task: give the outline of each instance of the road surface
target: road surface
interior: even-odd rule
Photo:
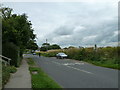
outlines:
[[[33,59],[37,64],[40,67],[54,80],[60,85],[64,88],[118,88],[118,70],[111,69],[107,68],[100,67],[90,64],[89,64],[85,62],[79,61],[68,59],[57,59],[54,57],[44,57],[42,56],[40,57],[36,55],[29,55],[31,54],[24,56],[27,57],[33,58]]]

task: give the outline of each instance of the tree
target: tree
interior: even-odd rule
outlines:
[[[32,40],[31,40],[28,42],[27,49],[34,50],[34,51],[38,49],[38,45]]]
[[[1,8],[0,11],[2,12],[2,16],[5,20],[6,19],[10,18],[12,14],[11,15],[12,10],[13,9],[9,8],[4,7],[6,8]]]
[[[30,44],[29,42],[31,41],[35,41],[34,40],[36,37],[35,33],[34,35],[33,32],[34,30],[32,29],[32,25],[30,21],[27,18],[29,17],[25,14],[20,15],[14,14],[12,14],[12,9],[10,8],[6,8],[2,7],[0,10],[2,13],[2,43],[11,42],[16,45],[16,46],[20,48],[20,56],[22,56],[23,52]],[[31,48],[35,49],[37,48],[37,44],[35,42],[30,45],[34,46]]]
[[[62,49],[69,49],[66,47],[64,48]]]
[[[55,44],[54,44],[50,46],[50,49],[61,49],[61,47],[59,45]]]
[[[47,51],[47,48],[42,46],[40,49],[40,51]]]
[[[51,45],[48,43],[43,43],[42,46],[47,45]]]
[[[55,44],[51,45],[48,43],[43,43],[41,48],[40,49],[41,51],[45,51],[55,49],[61,49],[61,47],[59,45]]]
[[[30,21],[27,20],[27,18],[28,18],[26,14],[19,15],[15,14],[11,14],[12,10],[13,9],[7,8],[3,8],[1,9],[2,11],[2,26],[3,24],[2,29],[3,36],[2,34],[3,42],[13,42],[13,43],[21,48],[25,48],[27,45],[27,44],[30,40],[34,40],[36,36],[33,33],[34,29],[33,31],[31,24],[32,25]]]
[[[74,46],[70,46],[67,48],[76,48]]]

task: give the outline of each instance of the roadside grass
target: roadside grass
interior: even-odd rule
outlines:
[[[58,84],[51,79],[48,75],[43,72],[44,71],[37,67],[30,67],[29,69],[31,73],[32,77],[32,86],[33,90],[35,88],[61,88]],[[33,72],[37,72],[37,74],[33,74]]]
[[[17,71],[16,67],[12,66],[5,66],[3,63],[2,65],[2,87],[4,87],[4,86],[8,81],[10,77],[11,72],[12,73],[15,73]]]
[[[33,58],[28,58],[27,63],[28,61],[29,66],[30,74],[31,72],[32,83],[32,87],[33,89],[42,88],[61,88],[61,86],[59,85],[46,74],[41,68],[37,67],[37,66],[33,60],[31,59]]]
[[[99,61],[94,61],[90,60],[86,60],[84,61],[94,65],[104,67],[109,68],[116,69],[120,70],[120,68],[119,64],[114,64],[109,61],[103,61],[105,62]]]
[[[33,58],[27,58],[27,63],[31,66],[35,66],[35,62],[31,59]]]

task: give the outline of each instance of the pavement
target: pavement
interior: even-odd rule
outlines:
[[[29,67],[25,59],[23,59],[20,67],[18,68],[16,73],[12,74],[11,75],[11,76],[8,83],[6,84],[4,88],[6,89],[7,88],[31,88],[31,76],[29,71]]]
[[[42,56],[40,57],[36,55],[26,55],[26,57],[34,58],[32,59],[36,62],[38,66],[44,70],[48,75],[60,85],[64,88],[118,88],[118,70],[107,68],[96,66],[85,62],[73,60],[71,59],[57,59],[54,57],[44,57]]]

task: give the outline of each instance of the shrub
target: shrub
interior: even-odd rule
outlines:
[[[4,66],[4,63],[2,66],[2,84],[3,88],[4,86],[8,81],[10,77],[10,73],[14,73],[18,70],[13,66]]]
[[[3,86],[8,82],[10,75],[8,68],[9,67],[2,66],[2,86]]]
[[[10,64],[15,66],[19,66],[21,57],[20,56],[20,51],[18,47],[12,43],[6,42],[8,43],[4,43],[2,49],[2,54],[7,57],[12,59],[10,63]]]
[[[15,73],[17,71],[16,67],[12,66],[9,66],[8,68],[8,72],[11,73]]]

